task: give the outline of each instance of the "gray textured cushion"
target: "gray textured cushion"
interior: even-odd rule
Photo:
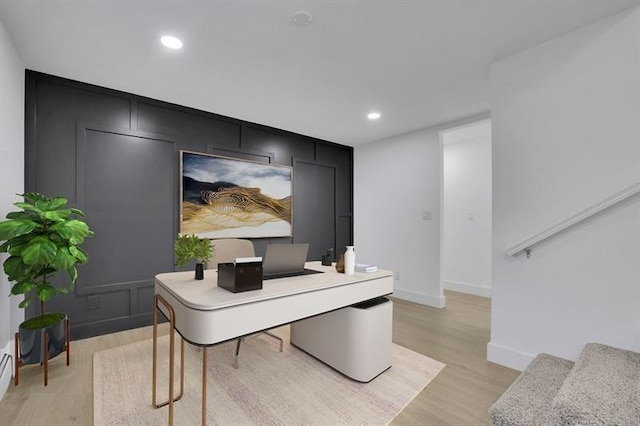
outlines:
[[[553,423],[564,425],[640,425],[640,353],[633,352],[595,343],[588,343],[578,359],[574,367],[553,401]]]
[[[529,365],[526,369],[494,404],[488,409],[493,425],[539,425],[550,424],[549,416],[553,399],[572,369],[573,362],[547,354],[539,354]]]

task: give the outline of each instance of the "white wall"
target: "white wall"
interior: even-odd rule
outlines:
[[[0,220],[3,220],[6,214],[13,209],[12,203],[18,201],[15,194],[24,192],[24,81],[25,70],[1,19],[0,21]],[[4,273],[0,268],[0,353],[7,351],[12,354],[13,333],[17,330],[19,323],[23,321],[24,315],[23,311],[17,308],[17,298],[6,296],[11,293],[9,283]],[[0,264],[6,259],[6,254],[1,254]],[[7,388],[0,388],[0,399],[4,393]]]
[[[491,297],[491,120],[480,122],[442,132],[443,152],[443,211],[442,278],[445,289],[464,292],[486,297]]]
[[[356,262],[373,263],[383,268],[395,271],[394,296],[435,307],[444,307],[445,303],[440,280],[440,205],[442,152],[439,133],[445,129],[486,118],[487,114],[452,123],[448,123],[388,139],[354,147],[354,225]],[[425,213],[431,215],[431,219],[423,219]]]
[[[638,196],[534,248],[532,256],[506,257],[505,248],[598,202],[640,180],[640,9],[589,26],[494,64],[491,70],[493,109],[493,273],[492,334],[488,349],[488,359],[521,370],[537,353],[544,352],[574,360],[586,343],[594,341],[640,352],[640,200]]]

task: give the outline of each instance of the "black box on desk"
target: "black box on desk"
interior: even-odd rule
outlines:
[[[262,285],[263,271],[262,262],[247,262],[245,263],[222,263],[218,264],[218,286],[234,293],[262,289]]]

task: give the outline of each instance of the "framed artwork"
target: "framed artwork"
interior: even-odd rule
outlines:
[[[269,164],[186,151],[181,151],[181,212],[180,232],[184,234],[195,234],[202,238],[241,238],[286,237],[292,236],[292,167]]]

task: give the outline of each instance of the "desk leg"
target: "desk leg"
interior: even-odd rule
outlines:
[[[203,357],[202,364],[202,422],[202,426],[206,426],[206,417],[207,393],[207,348],[206,346],[202,348]]]
[[[168,422],[170,426],[173,426],[173,403],[181,399],[184,393],[184,372],[185,346],[184,339],[181,338],[180,385],[180,394],[174,399],[173,395],[174,385],[174,354],[175,326],[175,314],[173,309],[167,301],[159,295],[154,295],[153,324],[153,361],[152,384],[152,404],[154,408],[159,408],[169,404],[169,418]],[[169,397],[167,401],[158,404],[156,400],[157,378],[157,312],[159,309],[159,303],[165,306],[169,314],[170,332],[169,363]]]

